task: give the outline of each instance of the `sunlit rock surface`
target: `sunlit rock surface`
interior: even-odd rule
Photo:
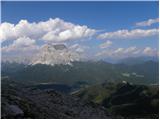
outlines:
[[[58,44],[54,45],[47,45],[43,46],[41,50],[38,53],[33,59],[31,62],[32,65],[39,64],[55,65],[56,64],[71,64],[71,62],[75,61],[79,61],[80,57],[78,53],[75,52],[70,50],[63,44]]]

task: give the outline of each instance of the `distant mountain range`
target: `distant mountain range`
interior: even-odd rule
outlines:
[[[139,57],[130,57],[119,60],[117,63],[121,63],[129,65],[141,64],[147,61],[153,61],[158,62],[159,61],[158,57],[154,56],[156,57],[151,56],[153,57],[149,56],[141,56]]]
[[[53,65],[51,66],[60,64],[67,65],[71,65],[72,62],[79,61],[88,61],[86,60],[95,61],[100,61],[99,59],[91,60],[88,58],[82,58],[81,54],[74,49],[73,48],[75,47],[68,47],[64,44],[47,44],[43,46],[42,46],[39,51],[38,51],[31,56],[23,57],[18,56],[18,57],[9,56],[7,57],[2,55],[2,61],[5,62],[7,61],[11,63],[13,62],[32,65],[40,64]],[[128,57],[121,59],[116,59],[108,57],[109,58],[102,59],[102,61],[108,62],[114,64],[121,64],[131,65],[140,64],[147,61],[153,61],[158,62],[158,60],[159,60],[157,56],[140,56],[138,57]]]
[[[2,118],[76,118],[150,118],[158,118],[159,91],[158,87],[159,81],[159,62],[156,60],[145,58],[128,58],[115,64],[104,61],[79,61],[75,54],[70,51],[63,45],[52,45],[43,47],[42,51],[35,56],[29,64],[26,64],[14,62],[2,62],[1,66],[2,100]]]
[[[41,47],[38,51],[33,53],[34,54],[23,56],[24,55],[20,56],[15,56],[9,55],[11,56],[6,56],[2,54],[2,60],[3,62],[7,62],[7,61],[11,63],[13,62],[14,64],[14,62],[19,63],[30,65],[40,64],[53,65],[51,66],[58,64],[62,64],[66,65],[67,64],[71,64],[71,62],[76,61],[80,61],[80,57],[81,59],[79,52],[77,52],[71,48],[66,46],[65,44],[48,44],[41,46]]]
[[[137,84],[158,84],[159,80],[158,79],[158,69],[159,63],[154,61],[147,61],[140,64],[136,64],[131,66],[130,65],[122,64],[112,64],[102,61],[92,62],[94,61],[89,61],[85,62],[71,62],[72,65],[65,65],[61,64],[52,66],[50,65],[41,64],[31,65],[27,65],[15,63],[2,63],[2,76],[8,76],[13,79],[21,81],[29,82],[37,84],[42,83],[47,83],[49,82],[54,83],[71,85],[75,85],[81,82],[87,85],[88,84],[95,84],[102,83],[106,81],[115,82],[119,82],[126,81]]]

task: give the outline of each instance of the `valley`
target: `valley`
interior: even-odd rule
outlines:
[[[1,22],[0,26],[1,58],[1,119],[159,119],[159,11],[159,1],[124,1],[90,0],[85,1],[63,0],[59,1],[55,0],[35,0],[37,1],[27,0],[23,1],[19,0],[1,0]]]
[[[2,117],[5,118],[73,118],[159,118],[158,112],[159,98],[158,72],[158,63],[153,61],[148,61],[144,63],[129,66],[124,64],[112,64],[107,62],[101,61],[93,62],[90,61],[86,62],[72,62],[72,65],[55,65],[53,66],[41,64],[33,65],[28,65],[16,63],[2,63]],[[38,114],[38,112],[43,111],[44,114]],[[12,107],[13,111],[7,111]],[[49,114],[51,111],[55,115]],[[85,111],[86,116],[82,115]],[[44,102],[45,99],[49,100]],[[85,105],[85,108],[81,107]],[[14,111],[20,111],[18,113]],[[33,108],[33,106],[37,106]],[[81,111],[79,114],[79,110]]]

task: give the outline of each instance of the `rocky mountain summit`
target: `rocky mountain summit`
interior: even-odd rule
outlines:
[[[39,64],[55,65],[56,64],[71,64],[71,62],[75,61],[79,61],[79,57],[78,53],[74,52],[70,50],[63,44],[56,44],[54,45],[46,45],[42,47],[42,48],[32,60],[31,63],[32,65]]]
[[[3,57],[2,62],[15,63],[23,64],[28,65],[34,65],[39,64],[52,65],[52,66],[61,64],[66,65],[72,65],[72,62],[76,61],[80,61],[80,54],[81,53],[77,52],[69,47],[68,47],[64,44],[47,44],[43,46],[38,50],[31,55],[19,56],[11,56],[9,57],[2,54]]]

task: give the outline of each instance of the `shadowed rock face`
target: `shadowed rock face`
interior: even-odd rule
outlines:
[[[20,116],[24,116],[24,113],[22,109],[21,109],[16,105],[12,105],[6,104],[4,110],[6,114],[5,116],[8,116],[16,118],[16,117]]]
[[[16,83],[11,83],[6,86],[7,85],[3,85],[2,96],[2,118],[38,118],[42,119],[49,118],[47,119],[60,118],[108,118],[104,109],[99,106],[90,103],[86,103],[77,98],[70,95],[68,95],[53,91],[54,90],[50,91],[34,90],[31,88],[26,87],[19,85],[14,84]],[[7,106],[13,106],[11,110],[5,110],[9,107]]]
[[[56,50],[60,50],[67,49],[67,47],[63,44],[56,44],[58,45],[53,45],[53,46]]]
[[[68,48],[63,44],[59,44],[51,45],[53,44],[49,45],[50,44],[43,46],[41,50],[42,51],[47,51],[45,52],[50,51],[51,52],[55,50],[64,50]]]

